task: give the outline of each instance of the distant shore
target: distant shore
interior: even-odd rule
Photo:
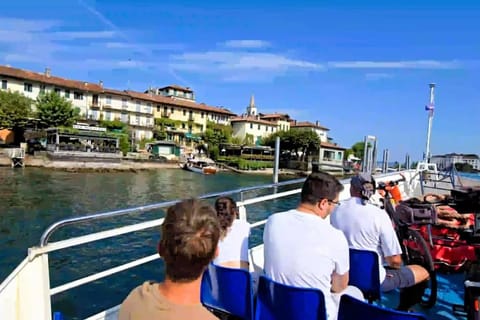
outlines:
[[[25,158],[25,167],[32,167],[43,168],[73,172],[124,172],[129,171],[133,172],[145,170],[172,169],[181,169],[178,162],[166,162],[144,161],[122,160],[118,162],[105,162],[83,161],[68,161],[52,160],[45,156],[31,156],[27,155]],[[238,170],[239,174],[273,175],[273,168],[267,168],[262,170]],[[308,172],[298,171],[300,170],[280,169],[279,176],[304,176],[308,175]],[[11,167],[11,161],[9,157],[4,156],[0,156],[0,166]],[[231,172],[227,169],[222,169],[223,172]]]

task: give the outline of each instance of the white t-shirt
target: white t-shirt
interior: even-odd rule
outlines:
[[[264,243],[264,270],[266,275],[274,281],[284,284],[299,287],[320,289],[324,293],[328,320],[337,318],[337,305],[331,294],[331,276],[334,271],[341,276],[349,271],[349,251],[348,244],[342,232],[332,227],[329,222],[315,215],[294,210],[278,213],[270,216],[266,224],[263,237]]]
[[[376,251],[379,256],[380,270],[380,284],[384,281],[386,274],[384,267],[384,257],[398,255],[402,253],[401,247],[391,221],[386,211],[370,204],[362,205],[360,198],[352,197],[337,207],[330,217],[331,224],[336,228],[343,231],[351,248],[356,249]]]
[[[250,225],[246,220],[235,219],[233,223],[224,239],[219,241],[218,247],[220,252],[213,262],[216,264],[220,264],[231,261],[249,261],[248,256],[248,242],[250,231]]]

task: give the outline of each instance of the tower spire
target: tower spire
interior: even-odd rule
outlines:
[[[257,116],[257,110],[255,104],[254,96],[252,93],[250,100],[250,102],[247,108],[247,115],[250,116]]]

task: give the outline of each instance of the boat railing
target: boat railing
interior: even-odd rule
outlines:
[[[142,257],[129,262],[50,288],[48,253],[97,241],[159,226],[163,223],[163,218],[123,226],[57,241],[50,241],[53,234],[62,228],[87,222],[100,221],[107,218],[118,217],[137,212],[144,212],[168,207],[180,201],[181,199],[125,209],[117,210],[61,220],[49,226],[42,235],[39,245],[28,250],[28,256],[0,286],[0,309],[8,319],[51,319],[51,296],[106,277],[144,264],[160,258],[157,253]],[[247,206],[262,202],[286,197],[300,193],[301,187],[279,192],[278,187],[298,185],[306,179],[302,178],[277,183],[251,187],[246,187],[229,191],[210,193],[197,198],[202,199],[211,199],[216,197],[236,195],[240,197],[237,203],[241,219],[247,219]],[[273,189],[271,193],[246,199],[248,193],[254,191],[268,190]],[[348,199],[349,195],[348,188],[349,180],[341,180],[346,189],[341,194],[340,200]],[[384,178],[395,179],[400,178],[390,174],[375,176],[380,179]],[[252,228],[262,226],[267,220],[252,222]]]
[[[0,309],[7,310],[7,318],[18,319],[29,319],[42,313],[41,319],[51,319],[51,296],[55,295],[68,290],[144,264],[160,258],[156,253],[89,275],[85,277],[50,288],[48,253],[77,246],[158,226],[162,224],[163,218],[148,221],[106,230],[52,242],[50,240],[53,234],[62,228],[87,222],[98,221],[108,218],[119,217],[128,214],[166,208],[182,200],[178,199],[154,204],[93,214],[85,216],[64,219],[49,226],[42,235],[38,246],[29,248],[27,257],[22,263],[0,286]],[[202,199],[210,199],[222,196],[239,195],[238,206],[241,220],[247,218],[246,206],[261,202],[285,197],[299,193],[301,188],[279,192],[277,188],[285,186],[294,186],[306,180],[302,178],[277,183],[251,187],[246,187],[230,191],[210,193],[197,198]],[[30,281],[27,287],[37,294],[28,296],[15,295],[16,302],[12,303],[12,297],[5,297],[9,291],[13,292],[18,290],[23,281]],[[253,191],[267,190],[274,189],[272,193],[252,198],[244,199],[247,193]],[[24,316],[18,314],[18,310],[28,310],[26,309],[38,310],[34,313]],[[262,226],[266,220],[253,223],[252,227]],[[15,309],[15,305],[23,307]],[[33,283],[30,279],[36,279]],[[31,308],[34,304],[35,308]]]

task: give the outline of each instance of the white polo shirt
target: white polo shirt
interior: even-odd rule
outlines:
[[[274,281],[284,284],[299,287],[320,289],[325,296],[327,315],[327,319],[337,319],[337,306],[331,295],[331,276],[334,271],[341,276],[349,271],[349,253],[348,244],[342,232],[332,227],[329,222],[315,215],[294,210],[274,214],[269,217],[264,230],[264,270],[266,275]]]
[[[368,250],[375,251],[379,255],[380,271],[380,284],[385,280],[386,272],[383,266],[385,262],[383,257],[398,255],[402,253],[401,247],[391,221],[386,211],[370,204],[362,205],[360,198],[352,197],[337,207],[330,217],[331,224],[336,228],[343,231],[350,247],[354,249]]]

